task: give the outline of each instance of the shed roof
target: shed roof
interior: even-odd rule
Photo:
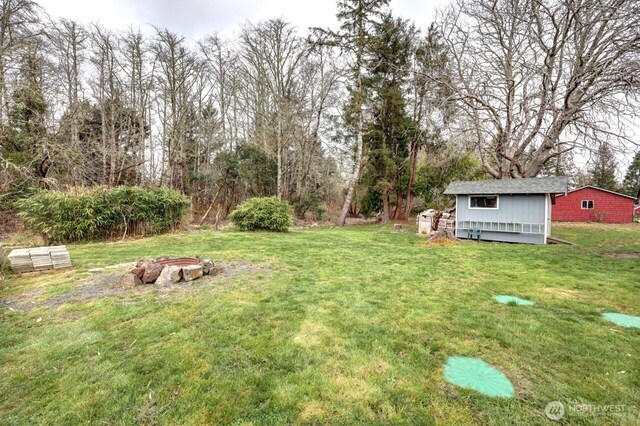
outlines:
[[[572,193],[586,189],[591,189],[608,193],[614,195],[631,199],[635,201],[637,198],[635,197],[620,193],[605,189],[597,187],[590,185],[585,185],[587,186],[580,187],[567,192],[567,194]]]
[[[474,181],[456,181],[451,183],[443,193],[449,195],[464,194],[547,194],[566,193],[568,190],[568,178],[564,176],[554,177],[526,178]]]

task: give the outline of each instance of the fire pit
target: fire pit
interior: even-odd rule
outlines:
[[[163,266],[180,266],[180,267],[192,265],[198,265],[200,261],[196,258],[169,258],[165,259],[161,258],[154,262]]]
[[[180,258],[172,257],[162,257],[155,259],[141,259],[136,263],[136,267],[132,269],[121,277],[115,286],[122,287],[131,287],[146,284],[154,284],[162,287],[174,284],[182,281],[186,282],[191,281],[212,273],[214,269],[214,263],[209,259],[203,259],[197,256]]]

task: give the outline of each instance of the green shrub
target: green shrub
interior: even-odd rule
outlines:
[[[374,216],[379,212],[383,210],[383,204],[382,195],[377,189],[373,188],[367,188],[365,193],[361,198],[361,209],[360,213],[366,218],[369,218]]]
[[[325,210],[321,204],[320,200],[316,194],[312,193],[307,193],[302,196],[295,196],[291,198],[292,207],[297,218],[304,219],[306,212],[311,212],[315,220],[321,220]]]
[[[92,189],[73,192],[49,191],[40,191],[27,198],[17,201],[20,216],[25,219],[25,226],[40,234],[50,242],[65,242],[118,237],[125,235],[141,235],[165,232],[179,225],[189,205],[189,200],[178,192],[166,188],[147,189],[129,186],[112,188],[97,187]]]
[[[25,180],[20,179],[12,182],[4,193],[0,193],[0,212],[6,212],[15,210],[17,202],[22,199],[27,198],[38,190],[33,187]]]
[[[267,230],[281,232],[285,232],[292,223],[291,207],[285,202],[279,200],[275,197],[256,197],[248,200],[236,207],[229,217],[238,229],[243,230]]]

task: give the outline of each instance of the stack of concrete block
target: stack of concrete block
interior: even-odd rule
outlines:
[[[65,246],[55,246],[51,247],[46,247],[19,249],[13,250],[8,256],[12,270],[16,273],[19,273],[71,267],[71,263],[70,256]]]
[[[8,257],[12,270],[17,273],[28,272],[34,271],[33,263],[29,255],[29,249],[16,249],[11,252]]]
[[[35,271],[39,271],[53,269],[53,265],[51,257],[50,252],[47,247],[43,247],[39,248],[29,249],[29,254]]]
[[[50,248],[50,253],[52,264],[54,269],[66,268],[72,266],[70,258],[70,255],[65,246],[54,246]]]

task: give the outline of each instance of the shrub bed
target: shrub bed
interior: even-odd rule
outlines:
[[[293,209],[296,217],[300,219],[304,219],[307,212],[312,212],[314,220],[321,220],[325,210],[320,201],[317,195],[312,193],[307,193],[302,196],[294,196],[291,200]]]
[[[27,198],[15,202],[19,209],[19,215],[25,220],[25,227],[39,233],[50,242],[67,242],[150,234],[166,232],[173,229],[179,225],[189,206],[189,200],[178,192],[164,188],[148,189],[130,186],[112,188],[99,187],[73,192],[51,191],[40,191]]]
[[[280,232],[286,232],[292,224],[292,217],[291,208],[286,202],[278,200],[276,197],[256,197],[248,200],[237,206],[229,217],[237,228],[244,231],[265,230]]]

